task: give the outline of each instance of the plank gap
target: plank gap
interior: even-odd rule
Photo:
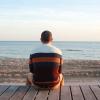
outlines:
[[[71,95],[71,99],[73,100],[72,91],[71,86],[69,86]]]
[[[84,86],[81,86],[81,87],[85,100],[96,100],[96,99],[93,93],[89,87],[88,85]]]
[[[9,85],[0,95],[1,96],[6,90],[7,92],[8,87],[9,89],[10,87]]]
[[[59,100],[61,100],[61,89],[62,87],[60,83],[60,85],[59,96]]]
[[[30,85],[29,87],[22,98],[23,100],[25,96],[26,95],[30,88]]]
[[[9,100],[11,99],[16,92],[20,87],[19,86],[10,98]]]
[[[38,95],[39,91],[39,89],[38,89],[36,94],[34,100],[36,100],[36,96]]]
[[[100,85],[97,86],[100,88]]]
[[[10,99],[10,98],[14,93],[18,87],[16,86],[11,86],[0,96],[0,100],[6,100]]]
[[[16,92],[20,87],[19,86],[10,98],[9,100],[11,99]]]
[[[50,92],[50,88],[48,91],[47,100],[48,100],[48,99]]]
[[[96,99],[97,100],[98,100],[98,99],[95,94],[90,85],[89,86],[89,87]]]
[[[71,86],[72,94],[73,100],[84,100],[82,93],[80,89],[79,85],[77,86]]]
[[[70,89],[70,87],[68,86],[63,86],[61,89],[61,100],[72,100]]]
[[[81,91],[83,98],[85,100],[85,98],[84,94],[80,85],[79,86],[79,87]]]
[[[48,96],[48,100],[59,100],[59,90],[61,89],[56,89],[52,90],[51,88],[50,93]]]
[[[12,98],[9,99],[14,100],[22,100],[22,99],[24,96],[26,92],[29,88],[28,86],[24,87],[26,86],[19,86],[19,87],[15,93],[12,97]]]
[[[24,100],[34,100],[35,97],[37,93],[37,90],[33,88],[35,87],[31,86],[26,94],[23,99]]]

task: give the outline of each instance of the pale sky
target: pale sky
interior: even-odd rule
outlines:
[[[40,39],[40,35],[42,31],[46,30],[50,30],[53,34],[54,40],[57,41],[100,41],[100,0],[0,0],[0,41],[14,41],[37,41]]]

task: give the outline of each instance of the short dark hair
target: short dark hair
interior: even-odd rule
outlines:
[[[50,31],[46,30],[47,31],[43,31],[41,35],[41,41],[45,43],[47,43],[51,41],[52,39],[52,33]]]

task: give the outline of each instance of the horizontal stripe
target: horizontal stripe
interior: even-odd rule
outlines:
[[[61,58],[62,56],[62,55],[55,53],[33,53],[35,54],[31,54],[30,57],[31,58],[44,57],[57,57]]]
[[[37,62],[53,62],[60,63],[60,58],[55,58],[57,57],[53,58],[55,57],[50,58],[52,57],[40,57],[38,58],[32,58],[32,63]]]
[[[39,62],[39,61],[35,61],[34,59],[36,59],[37,60],[37,58],[34,58],[31,60],[31,59],[29,59],[29,64],[36,63],[36,62]],[[60,62],[57,61],[56,63],[60,63],[60,64],[63,64],[63,59],[60,59],[61,61]],[[46,60],[45,61],[40,61],[40,62],[51,62]],[[55,60],[53,60],[52,62],[55,62]],[[33,60],[34,60],[34,61]]]
[[[46,67],[46,70],[48,65],[48,68],[53,68],[61,66],[60,65],[60,63],[52,62],[35,62],[31,64],[35,69],[41,68],[41,67],[45,69]]]

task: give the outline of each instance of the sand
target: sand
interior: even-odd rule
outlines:
[[[64,77],[66,86],[68,84],[91,84],[89,83],[94,84],[98,84],[100,83],[99,79],[100,81],[100,60],[66,60],[68,59],[64,60],[64,62],[62,70]],[[28,59],[14,58],[10,58],[2,57],[4,58],[0,58],[0,84],[25,84],[27,73],[29,72],[28,63]]]

